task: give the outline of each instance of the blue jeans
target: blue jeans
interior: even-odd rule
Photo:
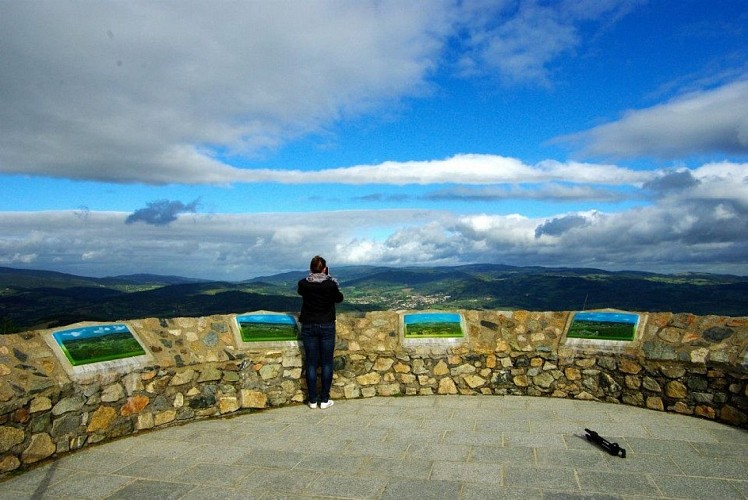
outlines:
[[[333,359],[335,344],[335,322],[320,324],[302,324],[302,337],[306,359],[306,379],[310,403],[323,402],[329,401],[333,375]],[[321,391],[317,392],[317,368],[321,366]]]

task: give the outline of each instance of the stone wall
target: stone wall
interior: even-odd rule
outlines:
[[[748,317],[698,317],[687,314],[650,313],[638,339],[613,350],[601,346],[570,345],[564,334],[571,312],[462,311],[468,331],[464,342],[411,344],[401,341],[399,313],[386,311],[361,314],[339,314],[332,399],[384,396],[445,394],[528,395],[607,401],[687,414],[748,428]],[[71,377],[43,338],[47,330],[0,336],[0,476],[84,446],[146,430],[201,419],[303,402],[305,397],[302,351],[296,344],[276,348],[238,349],[234,343],[232,315],[196,318],[146,319],[126,322],[154,355],[147,365],[127,371],[99,373],[84,377]]]

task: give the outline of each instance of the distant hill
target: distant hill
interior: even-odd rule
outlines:
[[[504,266],[500,265],[470,265],[445,268],[372,268],[370,274],[343,281],[349,297],[354,300],[360,296],[364,301],[376,295],[379,303],[394,308],[435,308],[569,310],[614,308],[637,311],[666,311],[739,316],[748,315],[748,278],[739,276],[698,274],[668,275],[632,271],[612,272],[595,269],[582,269]]]
[[[612,272],[597,269],[549,268],[481,264],[451,267],[413,267],[351,266],[332,269],[332,274],[340,281],[346,301],[338,307],[340,311],[444,309],[481,309],[574,310],[612,308],[633,311],[665,311],[736,316],[748,316],[748,277],[691,273],[671,275],[630,271]],[[254,278],[240,282],[213,282],[180,277],[142,274],[101,278],[92,278],[47,271],[25,270],[0,267],[0,332],[5,333],[40,328],[50,328],[85,321],[115,321],[148,317],[202,316],[265,310],[294,313],[299,310],[300,300],[296,293],[296,282],[306,274],[304,270]]]
[[[26,288],[45,287],[61,287],[68,288],[78,286],[99,286],[100,279],[95,278],[91,278],[50,271],[14,269],[15,268],[0,267],[0,289],[7,287],[21,287]]]
[[[133,274],[131,275],[123,275],[112,277],[103,278],[99,280],[103,283],[111,282],[114,283],[128,283],[138,285],[152,285],[156,284],[161,285],[170,285],[196,283],[206,283],[210,281],[190,278],[186,278],[178,276],[169,276],[149,274]]]
[[[5,267],[0,267],[0,288],[7,287],[22,287],[26,288],[47,287],[69,288],[82,286],[103,287],[116,287],[139,286],[148,287],[190,283],[207,282],[203,280],[174,276],[167,276],[147,274],[138,274],[99,278],[86,277],[50,271],[17,269]]]

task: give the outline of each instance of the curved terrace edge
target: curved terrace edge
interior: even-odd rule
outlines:
[[[350,399],[382,396],[449,395],[523,395],[592,400],[685,414],[748,429],[748,317],[725,317],[667,313],[637,313],[642,320],[631,342],[588,341],[567,338],[572,312],[488,311],[458,311],[465,337],[458,339],[429,339],[421,342],[403,338],[403,311],[339,314],[332,399]],[[144,319],[123,322],[133,333],[145,353],[139,357],[85,369],[73,368],[50,340],[54,330],[43,330],[0,336],[0,474],[5,475],[86,446],[127,435],[199,419],[222,416],[304,402],[303,351],[296,342],[247,344],[238,338],[235,314],[194,318]]]

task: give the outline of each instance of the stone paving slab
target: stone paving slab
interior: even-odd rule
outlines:
[[[284,498],[469,499],[508,498],[568,499],[573,498],[748,498],[748,432],[710,421],[638,408],[594,402],[512,396],[417,396],[339,401],[329,410],[313,410],[301,405],[200,422],[149,432],[77,451],[0,482],[0,499],[47,498],[261,499]],[[627,449],[627,458],[610,456],[584,438],[587,427]]]

